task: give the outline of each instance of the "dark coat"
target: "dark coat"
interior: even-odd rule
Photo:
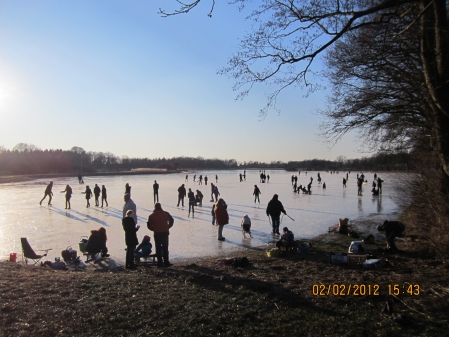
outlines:
[[[275,217],[279,217],[281,213],[287,214],[283,207],[282,203],[277,199],[273,198],[267,205],[266,214]]]
[[[106,244],[106,237],[96,230],[93,230],[88,240],[88,242],[86,246],[86,251],[90,253],[98,253],[103,251],[107,251]]]
[[[134,246],[138,245],[138,241],[136,233],[138,229],[136,226],[134,218],[129,216],[122,219],[122,225],[125,232],[125,242],[126,246]]]
[[[229,216],[227,210],[227,205],[217,205],[214,212],[215,212],[215,216],[217,225],[225,225],[229,223]]]
[[[185,197],[186,195],[186,190],[184,186],[180,186],[178,189],[178,193],[179,197]]]

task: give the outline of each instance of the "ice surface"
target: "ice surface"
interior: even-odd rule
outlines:
[[[309,238],[327,232],[328,227],[337,223],[340,217],[346,217],[351,220],[363,218],[382,220],[398,210],[389,196],[393,193],[391,183],[398,175],[394,173],[381,173],[380,177],[384,180],[382,197],[373,197],[370,192],[374,173],[365,173],[368,183],[363,186],[363,197],[357,197],[356,172],[350,174],[346,189],[342,189],[342,180],[346,172],[335,174],[319,172],[328,189],[323,190],[317,181],[317,172],[301,172],[297,185],[308,185],[310,177],[314,178],[311,195],[292,193],[291,176],[299,172],[266,170],[270,177],[270,183],[259,183],[259,170],[246,170],[246,181],[239,183],[239,171],[203,171],[189,172],[189,182],[184,182],[186,173],[178,174],[121,176],[84,177],[85,184],[93,188],[96,182],[100,187],[104,184],[107,189],[109,207],[95,207],[95,200],[91,199],[91,208],[86,208],[84,185],[79,185],[77,178],[54,178],[52,207],[47,206],[48,197],[39,207],[39,202],[50,179],[0,185],[0,258],[5,259],[11,251],[21,255],[20,237],[27,237],[34,250],[51,248],[49,259],[60,256],[60,252],[70,246],[77,250],[81,236],[88,236],[91,229],[96,229],[102,226],[107,229],[109,254],[116,260],[122,262],[125,258],[124,232],[121,223],[125,183],[131,184],[131,196],[137,206],[138,220],[141,227],[137,234],[140,241],[147,234],[152,237],[152,233],[147,229],[146,222],[153,209],[153,184],[156,179],[160,185],[159,196],[163,209],[171,213],[175,220],[170,236],[169,250],[171,260],[203,256],[224,255],[238,249],[248,249],[267,244],[274,239],[265,209],[273,194],[277,194],[288,214],[295,222],[284,216],[282,220],[281,228],[285,226],[292,230],[296,238]],[[214,182],[217,173],[220,196],[228,203],[230,223],[224,227],[225,242],[217,241],[217,227],[211,224],[210,182]],[[194,190],[199,189],[204,195],[203,206],[195,207],[195,218],[188,218],[188,200],[184,202],[185,207],[177,207],[177,188],[183,183]],[[243,239],[240,227],[241,219],[246,213],[252,221],[253,239]],[[61,192],[67,183],[74,189],[71,201],[72,210],[65,210],[65,194]],[[209,177],[208,185],[193,183],[193,174]],[[254,205],[253,189],[256,183],[259,187],[261,204]]]

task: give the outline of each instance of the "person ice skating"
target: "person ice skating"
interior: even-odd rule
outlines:
[[[163,211],[160,203],[156,203],[154,207],[154,211],[148,218],[147,226],[149,230],[154,232],[154,241],[156,249],[157,263],[157,267],[168,267],[171,265],[169,261],[169,229],[173,227],[174,221],[173,217],[167,212]]]
[[[81,193],[85,194],[86,204],[86,208],[89,208],[90,206],[90,199],[93,193],[92,192],[92,191],[88,185],[86,185],[86,188],[84,192]]]
[[[138,243],[136,232],[139,230],[139,226],[137,226],[133,217],[133,211],[129,209],[126,213],[126,217],[122,218],[122,225],[125,232],[125,243],[127,247],[126,256],[126,269],[135,269],[136,267],[134,263],[134,252]]]
[[[53,184],[53,183],[51,180],[48,186],[47,184],[47,186],[44,193],[44,197],[41,199],[40,204],[41,206],[42,204],[42,202],[48,195],[49,197],[48,205],[51,206],[51,202],[53,194],[52,190]]]
[[[243,177],[244,181],[246,181],[246,170],[244,170]]]
[[[78,175],[79,184],[84,184],[84,182],[81,174]]]
[[[137,216],[136,205],[131,198],[129,194],[125,194],[124,197],[124,201],[125,203],[123,207],[123,211],[122,214],[123,218],[126,217],[128,210],[131,210],[132,211],[132,215],[130,215],[134,218],[136,226],[138,223],[137,219],[138,220]]]
[[[201,191],[197,190],[196,191],[195,200],[195,204],[199,204],[197,205],[202,206],[203,195]]]
[[[184,198],[186,195],[186,190],[184,186],[184,184],[182,184],[178,189],[178,201],[177,206],[178,208],[181,201],[182,203],[182,207],[184,207]]]
[[[267,175],[267,183],[269,183],[270,177],[271,176]]]
[[[384,231],[386,236],[387,242],[386,251],[389,252],[394,252],[398,251],[398,250],[395,244],[395,239],[396,237],[400,237],[403,232],[405,228],[404,224],[398,221],[390,221],[386,220],[383,224],[377,227],[378,231]]]
[[[310,194],[311,194],[311,188],[312,182],[310,182],[307,186],[307,193]]]
[[[242,233],[243,238],[246,238],[246,234],[248,233],[250,238],[252,238],[251,231],[251,221],[248,215],[245,215],[242,219],[241,223]]]
[[[111,256],[108,253],[108,249],[106,245],[107,239],[106,230],[103,226],[97,230],[91,230],[91,234],[88,240],[88,242],[86,246],[86,251],[87,251],[89,255],[94,256],[99,253],[101,253],[101,257],[103,258]]]
[[[377,174],[375,172],[374,176],[374,180],[378,179],[377,178]]]
[[[326,189],[326,184],[327,183],[323,182],[323,187],[321,188]]]
[[[225,202],[222,198],[220,198],[217,203],[215,209],[214,214],[215,212],[215,219],[218,226],[218,240],[221,241],[225,241],[225,236],[224,238],[222,234],[224,225],[227,225],[229,222],[229,216],[227,210],[227,206]]]
[[[292,187],[294,184],[295,178],[293,174],[292,176],[291,179]]]
[[[101,193],[102,199],[102,203],[101,207],[103,207],[105,201],[106,204],[106,207],[108,207],[107,196],[107,191],[105,185],[102,185]]]
[[[65,209],[69,209],[71,208],[70,201],[72,193],[72,188],[68,185],[67,184],[65,190],[61,191],[61,193],[66,193],[65,196]]]
[[[199,181],[198,179],[199,183],[199,185],[202,185],[202,182],[203,178],[201,174],[199,177]]]
[[[294,178],[294,185],[297,185],[298,178],[296,175]]]
[[[213,202],[214,201],[214,197],[213,195],[215,187],[215,186],[212,182],[211,184],[211,200],[209,201]]]
[[[273,198],[270,201],[267,206],[266,211],[267,216],[270,216],[272,221],[272,234],[279,234],[280,216],[281,212],[285,214],[287,214],[282,204],[278,199],[278,195],[274,194]]]
[[[217,186],[215,184],[213,193],[215,197],[215,198],[216,203],[218,199],[218,195],[220,195],[219,191]]]
[[[242,182],[243,180],[243,176],[240,172],[239,177],[240,180],[238,181]]]
[[[207,185],[208,179],[207,175],[206,177],[205,175],[204,182],[205,180],[205,185]]]
[[[358,196],[362,196],[362,188],[363,182],[362,178],[359,177],[357,180],[358,194]]]
[[[125,189],[125,194],[129,194],[131,197],[131,187],[128,182],[127,184],[126,182]]]
[[[377,179],[377,182],[379,194],[382,194],[382,183],[384,182],[379,176]]]
[[[286,227],[283,228],[283,233],[281,237],[276,243],[276,247],[279,249],[282,247],[289,247],[293,244],[294,240],[294,234]]]
[[[154,203],[159,202],[158,192],[159,188],[159,185],[155,179],[153,186],[153,191]]]
[[[344,188],[348,187],[346,185],[347,179],[343,178],[343,188]]]
[[[196,182],[196,173],[193,178],[193,182]]]
[[[191,188],[189,188],[187,196],[189,201],[189,207],[188,216],[190,216],[190,212],[192,211],[192,217],[194,217],[194,210],[195,200],[195,196]]]
[[[218,175],[215,176],[216,183],[218,183]]]
[[[260,205],[260,200],[259,195],[261,194],[260,190],[257,185],[254,185],[254,189],[253,194],[255,197],[254,202],[255,204],[257,200],[258,201]]]
[[[98,184],[95,184],[94,190],[93,191],[95,198],[95,206],[98,207],[99,205],[99,199],[101,191],[100,186],[99,188]]]
[[[186,175],[185,180],[185,182],[188,182],[188,175]]]
[[[136,259],[140,259],[142,257],[148,257],[152,252],[152,247],[151,240],[150,236],[146,235],[145,235],[142,240],[142,241],[139,246],[138,245],[134,252],[134,255]]]

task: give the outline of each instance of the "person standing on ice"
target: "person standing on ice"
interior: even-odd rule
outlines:
[[[107,196],[107,191],[105,185],[102,185],[101,193],[102,199],[102,203],[101,207],[103,207],[103,203],[105,202],[106,203],[106,207],[108,207]]]
[[[205,181],[205,185],[207,185],[208,179],[208,178],[206,175],[204,179]]]
[[[282,204],[278,199],[278,195],[274,194],[273,198],[270,201],[267,206],[266,211],[267,216],[271,216],[272,228],[272,233],[270,234],[280,234],[279,230],[280,220],[280,216],[281,212],[285,214],[286,215],[287,214]]]
[[[127,215],[128,210],[131,210],[132,212],[132,217],[134,218],[136,226],[137,224],[137,216],[136,205],[131,198],[129,194],[125,194],[124,197],[124,201],[125,203],[123,207],[123,212],[122,214],[124,219]]]
[[[229,222],[229,216],[227,210],[227,205],[224,200],[220,198],[217,203],[214,212],[216,222],[218,226],[218,240],[221,241],[225,241],[225,237],[223,237],[222,232],[225,224],[226,226]]]
[[[128,182],[127,184],[126,182],[125,189],[125,194],[129,194],[131,197],[131,187]],[[126,216],[125,214],[124,217]]]
[[[158,189],[159,191],[159,185],[155,179],[153,186],[153,189],[154,203],[159,202]]]
[[[71,208],[70,203],[70,201],[72,193],[72,188],[68,185],[66,185],[66,187],[64,191],[61,191],[61,193],[66,193],[65,196],[66,201],[65,206],[66,206],[65,209],[69,209]]]
[[[184,186],[184,184],[182,184],[178,189],[178,201],[177,206],[178,208],[181,201],[184,208],[184,198],[186,195],[186,190]]]
[[[92,192],[92,191],[88,185],[87,184],[85,191],[81,193],[85,194],[86,204],[86,208],[89,208],[90,206],[90,199],[93,193]]]
[[[48,186],[47,184],[47,186],[44,193],[44,197],[41,199],[40,204],[41,205],[43,200],[48,196],[49,196],[49,198],[48,205],[51,206],[51,202],[53,194],[52,191],[53,183],[51,180]]]
[[[95,206],[98,207],[99,205],[99,198],[101,191],[100,186],[99,188],[98,184],[95,184],[94,190],[93,190],[95,198]]]
[[[215,176],[216,183],[218,183],[218,175]]]
[[[256,199],[259,203],[260,205],[260,200],[259,195],[261,194],[260,190],[257,185],[254,185],[254,190],[253,194],[255,197],[254,203],[256,203]]]

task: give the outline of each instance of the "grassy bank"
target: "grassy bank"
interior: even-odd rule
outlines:
[[[314,241],[314,248],[307,254],[278,259],[268,258],[260,251],[245,253],[252,264],[247,268],[235,268],[217,263],[216,258],[190,261],[167,268],[141,267],[136,271],[53,271],[38,267],[26,267],[18,263],[0,262],[0,336],[254,336],[306,336],[310,335],[331,336],[414,336],[418,335],[435,336],[447,335],[449,311],[448,304],[449,296],[448,265],[415,251],[419,243],[408,242],[399,247],[406,252],[382,257],[389,260],[389,265],[379,269],[365,270],[357,266],[341,266],[328,263],[328,251],[345,252],[352,238],[335,234],[321,236]],[[313,296],[312,289],[316,283],[328,285],[336,284],[352,284],[379,285],[379,295],[356,296],[353,292],[339,296]],[[404,294],[388,296],[388,283],[401,285],[416,284],[420,285],[420,294],[415,296]],[[386,300],[392,300],[393,313],[384,313]],[[378,250],[384,244],[379,242],[368,247],[379,257]]]

